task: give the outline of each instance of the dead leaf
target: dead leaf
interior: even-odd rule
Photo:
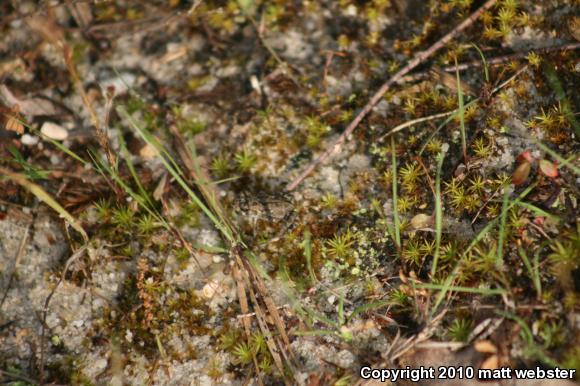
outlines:
[[[13,131],[19,134],[24,134],[24,125],[20,122],[22,122],[22,117],[18,113],[20,109],[18,105],[15,105],[10,112],[5,114],[5,129],[9,131]]]
[[[483,353],[488,353],[493,354],[497,353],[498,349],[497,348],[491,341],[487,340],[481,340],[474,343],[474,347],[476,351]]]

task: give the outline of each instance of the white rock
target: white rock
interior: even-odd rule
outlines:
[[[346,8],[345,13],[346,16],[356,17],[358,12],[357,8],[355,5],[351,4]]]
[[[93,366],[95,370],[101,371],[105,370],[107,366],[107,359],[105,358],[100,358],[93,362]]]
[[[28,146],[32,146],[37,144],[39,140],[39,138],[38,137],[27,134],[23,134],[21,138],[21,143]]]
[[[62,159],[61,157],[60,157],[56,154],[52,154],[49,159],[52,165],[56,165],[60,163]]]
[[[65,140],[68,136],[68,131],[61,126],[57,124],[52,122],[47,121],[43,123],[41,129],[41,133],[50,138],[56,140]]]
[[[74,320],[72,323],[73,327],[79,328],[83,326],[84,324],[84,320]]]

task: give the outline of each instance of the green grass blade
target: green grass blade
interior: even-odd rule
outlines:
[[[371,310],[375,310],[391,305],[391,301],[389,300],[380,300],[382,301],[377,301],[371,302],[355,308],[352,313],[351,313],[347,319],[347,323],[348,323],[354,318],[360,314]]]
[[[391,136],[391,143],[392,163],[391,167],[392,169],[392,182],[393,210],[394,231],[395,237],[395,242],[398,252],[401,248],[400,225],[400,219],[398,214],[398,210],[397,206],[398,202],[397,171],[397,160],[395,144],[395,136]]]
[[[518,252],[524,263],[524,264],[533,283],[539,298],[541,298],[542,293],[541,280],[539,270],[539,253],[535,253],[534,265],[532,265],[524,249],[520,246],[518,246]]]
[[[507,231],[506,226],[507,220],[507,216],[509,201],[509,196],[511,191],[510,186],[504,186],[504,194],[502,204],[502,209],[500,217],[499,233],[498,238],[498,243],[496,261],[496,268],[502,269],[504,265],[503,258],[503,248],[505,239],[507,236]]]
[[[121,152],[125,160],[127,166],[138,189],[140,194],[150,207],[153,208],[155,207],[153,201],[142,185],[140,180],[135,169],[132,161],[131,160],[131,156],[126,146],[126,144],[121,134],[118,138],[121,149]]]
[[[470,44],[477,50],[482,60],[484,72],[485,79],[488,84],[490,81],[488,66],[486,59],[481,49],[474,43]]]
[[[438,161],[436,174],[435,189],[435,230],[436,242],[431,272],[431,276],[434,277],[436,273],[438,264],[442,233],[443,212],[442,208],[441,185],[441,172],[444,159],[445,155],[445,151],[441,151],[441,152],[438,156]]]
[[[446,289],[449,291],[457,292],[472,293],[480,294],[485,295],[501,295],[507,293],[506,289],[498,288],[493,289],[485,288],[477,288],[457,286],[448,286],[445,284],[419,283],[415,284],[416,288],[433,289],[439,290]]]
[[[122,119],[129,123],[132,128],[139,134],[142,139],[155,148],[158,152],[159,159],[181,187],[189,196],[192,200],[204,213],[212,222],[221,233],[227,238],[230,243],[234,244],[236,241],[233,234],[229,228],[219,220],[216,216],[201,200],[186,183],[183,177],[183,174],[177,166],[175,162],[152,135],[139,125],[135,121],[127,112],[123,106],[118,106],[117,110]]]
[[[317,279],[312,266],[312,254],[311,233],[307,228],[304,232],[304,239],[302,245],[304,251],[304,255],[306,260],[307,268],[309,273],[311,285],[314,286],[318,280]]]
[[[457,89],[458,105],[458,112],[460,120],[461,137],[462,145],[462,149],[464,160],[467,163],[467,144],[466,140],[465,119],[465,115],[464,96],[461,88],[461,84],[458,66],[457,62],[457,58],[455,56],[456,74]]]

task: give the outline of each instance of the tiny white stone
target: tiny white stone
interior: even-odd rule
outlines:
[[[107,367],[107,359],[105,358],[100,358],[93,362],[93,368],[96,370],[102,371],[103,370]]]
[[[82,320],[76,320],[72,322],[72,326],[78,328],[82,327],[84,325],[84,321]]]
[[[332,295],[327,298],[328,303],[332,305],[334,302],[336,298],[335,295]]]
[[[40,139],[36,136],[33,136],[28,134],[24,134],[21,138],[21,143],[28,146],[32,146],[37,144],[39,140]]]
[[[357,16],[358,11],[356,6],[352,4],[350,4],[345,11],[346,16],[350,16],[354,17]]]
[[[262,93],[260,82],[256,76],[254,75],[253,74],[250,78],[250,82],[252,87],[257,93],[261,95]]]
[[[65,140],[68,136],[68,131],[61,126],[55,123],[47,121],[48,122],[44,122],[41,128],[41,133],[50,138],[56,140]]]

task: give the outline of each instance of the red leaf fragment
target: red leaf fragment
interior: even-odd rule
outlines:
[[[534,158],[532,155],[530,150],[525,150],[525,151],[518,155],[517,159],[518,163],[521,163],[525,161],[532,163],[534,162]]]
[[[539,167],[541,172],[546,176],[550,178],[556,178],[558,175],[558,169],[557,165],[545,159],[541,159],[539,162]]]
[[[517,186],[522,184],[525,183],[529,175],[531,168],[531,163],[527,161],[524,161],[517,167],[512,176],[512,183]]]

